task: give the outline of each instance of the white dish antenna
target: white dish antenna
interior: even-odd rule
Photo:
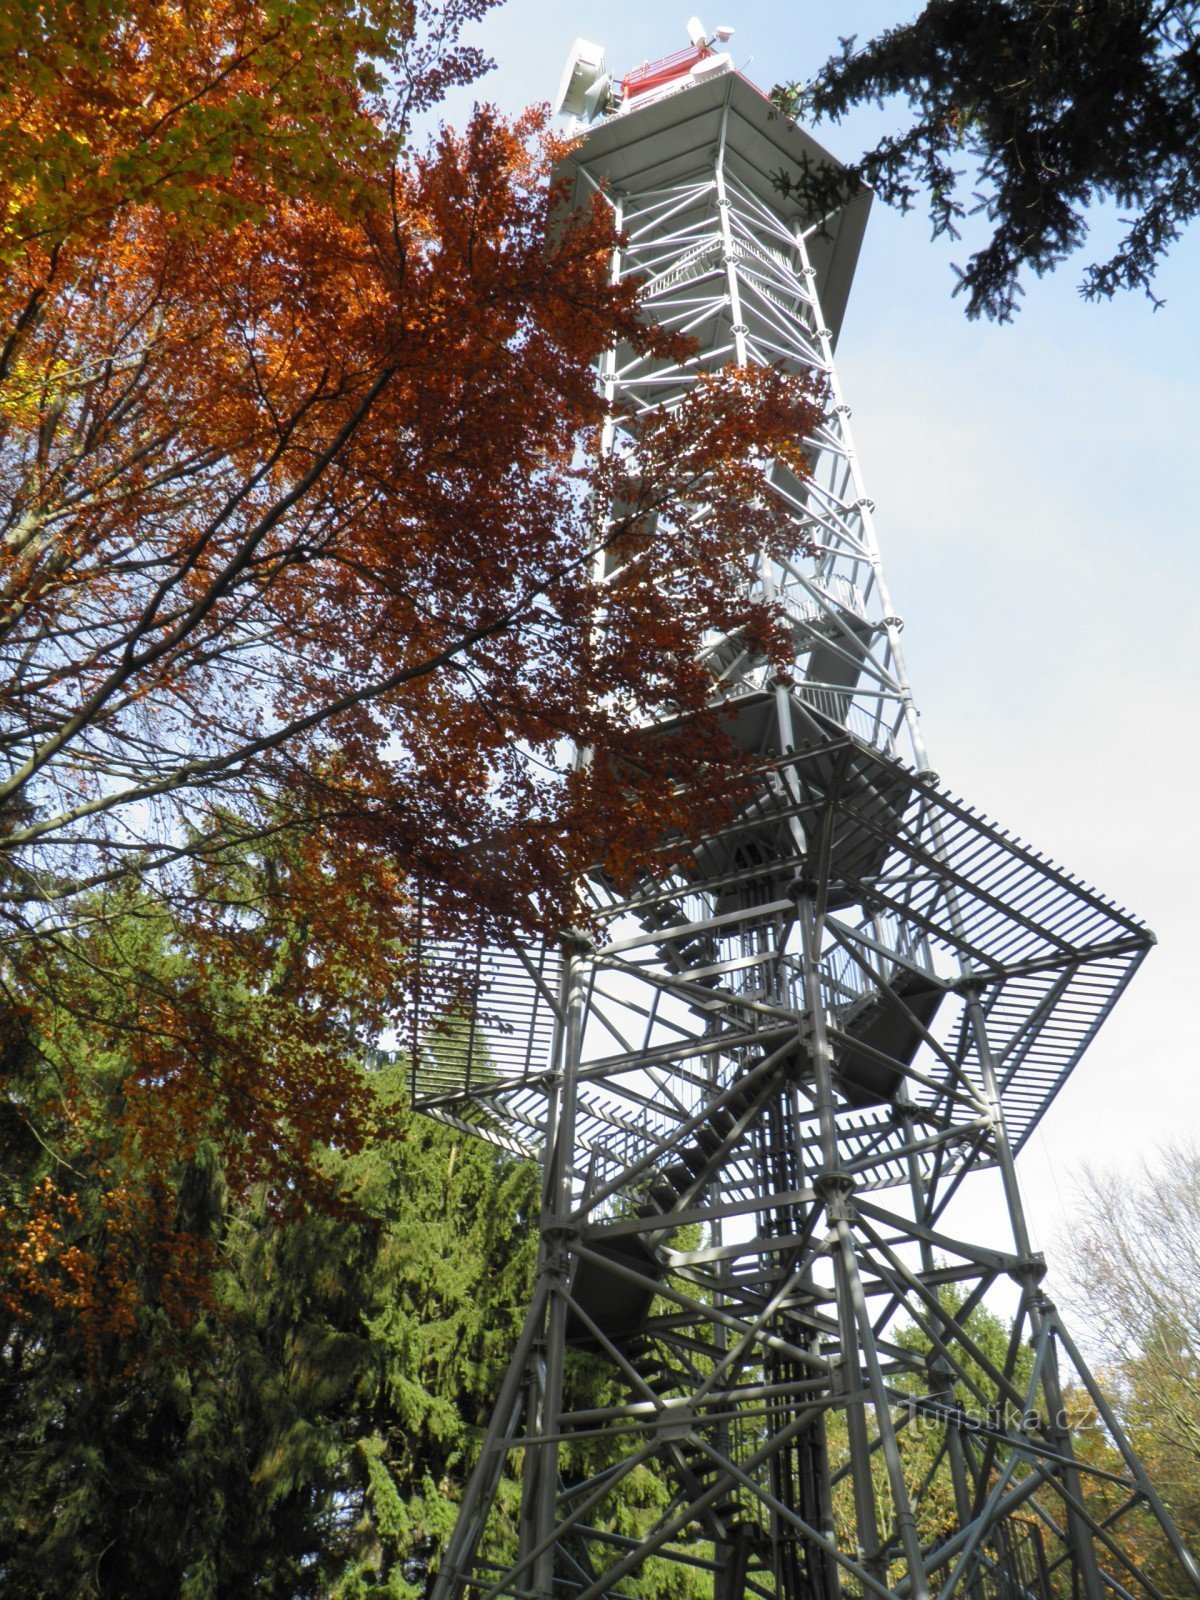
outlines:
[[[701,82],[720,75],[730,70],[732,66],[732,59],[729,53],[721,52],[704,58],[691,68],[689,75],[694,82]]]
[[[733,27],[729,25],[720,25],[714,31],[714,38],[722,44],[727,43],[735,31]]]
[[[585,94],[584,99],[583,116],[589,123],[607,108],[612,87],[610,78],[607,72],[602,72]]]
[[[692,16],[686,26],[688,35],[692,44],[698,48],[704,46],[707,42],[707,31],[698,17]]]
[[[555,105],[556,113],[576,116],[587,115],[590,120],[606,97],[610,86],[605,69],[605,55],[602,47],[582,38],[577,38],[572,47],[563,72]]]

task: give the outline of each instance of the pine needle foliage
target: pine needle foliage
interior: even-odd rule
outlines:
[[[905,102],[909,120],[842,172],[824,166],[780,175],[781,188],[805,193],[812,204],[827,209],[863,183],[905,211],[925,197],[935,236],[957,238],[967,216],[981,215],[991,234],[958,271],[957,293],[965,295],[968,316],[1012,319],[1027,271],[1043,276],[1081,248],[1089,235],[1089,213],[1101,203],[1116,202],[1125,231],[1113,253],[1085,267],[1079,292],[1088,299],[1110,298],[1121,289],[1141,289],[1156,303],[1153,285],[1159,264],[1200,210],[1200,5],[1149,0],[930,0],[912,20],[896,25],[863,45],[848,37],[809,83],[778,87],[772,97],[787,114],[838,121],[856,105]]]
[[[537,1181],[530,1169],[405,1110],[402,1063],[358,1069],[376,1135],[353,1152],[324,1146],[312,1154],[317,1174],[290,1196],[264,1184],[230,1187],[229,1131],[205,1125],[167,1165],[148,1165],[122,1131],[128,1101],[145,1091],[125,1033],[104,1041],[78,993],[72,1003],[86,1021],[42,1015],[38,1030],[9,1009],[4,1030],[3,1165],[0,1270],[0,1589],[15,1600],[55,1594],[110,1600],[136,1595],[222,1600],[245,1596],[417,1597],[445,1538],[531,1284]],[[134,942],[139,969],[165,977],[187,954],[166,940],[160,919],[130,915],[107,938]],[[326,1187],[323,1205],[306,1200],[314,1180]],[[66,1075],[71,1075],[70,1119],[62,1116]],[[54,1210],[38,1211],[52,1177]],[[86,954],[96,969],[104,966],[93,939]]]

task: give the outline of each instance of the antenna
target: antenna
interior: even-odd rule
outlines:
[[[707,42],[707,32],[699,18],[692,16],[686,25],[688,34],[692,44],[698,48],[704,46]]]
[[[584,96],[583,115],[588,122],[592,122],[599,114],[607,109],[611,90],[611,79],[607,72],[601,72]]]
[[[556,114],[593,117],[599,105],[607,95],[609,83],[605,70],[605,57],[603,47],[578,37],[572,46],[563,72],[555,102]],[[604,90],[595,94],[602,80]],[[589,98],[592,102],[589,110]]]
[[[722,44],[726,44],[735,31],[733,27],[729,25],[719,25],[714,31],[714,38]]]

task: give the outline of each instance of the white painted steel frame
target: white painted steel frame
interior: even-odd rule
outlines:
[[[900,647],[900,623],[888,596],[871,515],[873,507],[863,485],[832,357],[831,334],[820,311],[806,228],[785,222],[773,207],[725,166],[731,107],[721,110],[716,157],[707,176],[610,196],[626,242],[614,261],[617,276],[644,279],[644,304],[657,324],[695,340],[697,356],[684,366],[620,350],[605,364],[605,391],[616,407],[637,411],[675,402],[699,373],[731,362],[773,365],[791,373],[816,376],[827,388],[828,402],[821,425],[807,444],[812,463],[812,478],[803,484],[778,465],[773,473],[773,490],[796,515],[797,553],[792,562],[765,563],[750,592],[777,601],[792,620],[804,702],[848,725],[859,737],[926,770],[929,765]],[[733,640],[712,639],[703,651],[724,691],[732,698],[765,686],[766,665],[748,660]],[[816,560],[803,552],[814,545]]]

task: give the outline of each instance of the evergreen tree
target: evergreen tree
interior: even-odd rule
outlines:
[[[838,120],[855,105],[905,99],[911,120],[864,154],[844,176],[823,168],[780,176],[784,188],[807,190],[813,203],[829,206],[862,183],[906,210],[924,190],[935,235],[956,236],[967,213],[983,213],[992,233],[958,274],[969,315],[1011,319],[1027,268],[1039,276],[1066,260],[1087,238],[1089,209],[1106,200],[1121,206],[1126,232],[1113,256],[1087,266],[1080,292],[1092,300],[1132,286],[1150,294],[1158,264],[1200,208],[1200,6],[1188,0],[928,0],[914,19],[897,24],[861,47],[850,37],[809,83],[774,90],[775,102],[789,113]]]
[[[60,954],[61,1003],[5,1018],[2,1223],[10,1242],[0,1279],[0,1586],[6,1595],[217,1600],[243,1596],[416,1596],[446,1534],[483,1419],[530,1289],[536,1176],[526,1167],[405,1111],[404,1064],[363,1064],[359,1076],[375,1137],[357,1150],[318,1148],[296,1187],[237,1184],[239,1132],[203,1118],[163,1164],[160,1141],[140,1144],[128,1104],[152,1088],[135,1047],[146,1026],[135,1010],[189,965],[179,929],[138,901]],[[111,977],[131,965],[144,986],[123,991],[135,1014],[121,1015]],[[239,984],[229,968],[210,979],[214,1018]],[[315,1186],[324,1189],[324,1206],[305,1203]]]

